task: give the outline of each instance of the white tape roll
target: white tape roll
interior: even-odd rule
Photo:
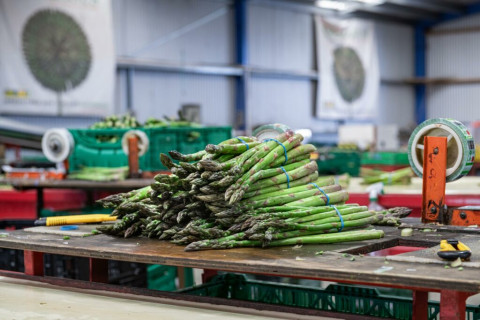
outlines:
[[[447,137],[447,164],[446,181],[448,182],[456,180],[468,174],[473,164],[475,153],[475,144],[472,136],[466,127],[460,122],[453,119],[442,118],[428,120],[420,124],[413,132],[409,140],[408,149],[408,155],[410,164],[415,173],[421,178],[423,175],[423,145],[425,136]]]
[[[253,137],[254,136],[260,141],[267,139],[269,139],[274,138],[280,134],[289,130],[291,129],[288,126],[283,124],[276,123],[274,124],[263,125],[255,129],[252,133]]]
[[[122,149],[125,154],[128,155],[128,138],[133,135],[137,136],[138,140],[139,156],[141,156],[145,154],[149,147],[149,139],[145,132],[138,130],[129,130],[123,135],[122,140]]]
[[[67,159],[70,154],[73,150],[74,146],[74,140],[72,135],[67,129],[63,128],[53,128],[46,131],[42,138],[42,150],[47,159],[53,162],[58,163],[62,162]]]

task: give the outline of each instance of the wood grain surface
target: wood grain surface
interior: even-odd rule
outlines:
[[[444,269],[444,263],[426,263],[417,261],[415,256],[405,261],[386,261],[385,257],[376,257],[353,255],[353,253],[363,253],[397,245],[403,245],[433,247],[439,243],[440,239],[454,237],[462,241],[468,237],[467,242],[478,241],[474,236],[454,233],[443,234],[439,232],[427,233],[416,231],[412,237],[404,238],[400,237],[400,230],[386,227],[386,237],[378,240],[326,245],[305,245],[301,247],[255,248],[245,248],[222,250],[210,250],[194,252],[184,252],[183,247],[163,241],[141,238],[125,239],[102,235],[97,235],[86,237],[73,237],[66,242],[61,235],[28,232],[20,230],[5,232],[0,238],[0,247],[23,250],[28,250],[65,255],[188,267],[246,273],[252,273],[335,281],[350,283],[366,283],[379,286],[388,286],[435,291],[446,289],[473,292],[480,292],[480,269],[466,266],[461,272],[454,268]],[[438,261],[435,248],[418,251],[425,254],[421,257]],[[479,262],[480,252],[479,246],[473,246],[472,262]],[[315,254],[320,251],[325,251],[322,255]],[[409,257],[410,252],[403,255]],[[345,256],[345,252],[352,253]]]

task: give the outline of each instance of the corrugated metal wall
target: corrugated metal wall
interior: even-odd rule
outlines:
[[[112,5],[116,55],[152,60],[179,65],[233,65],[235,60],[233,9],[230,1],[212,0],[113,0]],[[235,99],[235,79],[231,77],[187,74],[159,71],[136,71],[132,73],[131,99],[133,110],[141,121],[149,117],[174,116],[182,104],[196,103],[201,105],[203,122],[208,125],[226,125],[234,123],[233,114]],[[269,69],[308,73],[316,69],[315,56],[314,27],[312,13],[294,11],[272,5],[249,3],[247,15],[247,35],[249,51],[249,66]],[[305,127],[320,131],[331,131],[336,129],[336,122],[318,120],[313,115],[317,83],[306,78],[275,77],[252,74],[247,80],[247,124],[249,128],[263,123],[286,122],[294,128]],[[376,23],[382,78],[393,80],[413,76],[413,32],[411,27],[396,24]],[[377,123],[395,123],[405,125],[413,121],[413,87],[382,83],[380,95]],[[118,70],[116,78],[115,113],[127,112],[127,76],[125,70]],[[67,126],[82,127],[92,123],[92,119],[79,119],[71,122],[60,121]],[[44,123],[56,124],[56,118],[46,117]]]
[[[248,26],[247,30],[249,47],[249,63],[254,66],[277,70],[310,71],[315,68],[314,39],[314,28],[312,15],[308,13],[294,12],[276,7],[250,4],[248,10]],[[254,127],[261,124],[278,122],[285,123],[294,128],[305,127],[312,127],[312,111],[314,100],[315,85],[309,79],[294,79],[268,78],[255,76],[250,78],[247,93],[247,127]]]
[[[233,38],[232,9],[226,1],[190,0],[163,1],[155,0],[112,0],[116,52],[117,56],[126,56],[175,64],[229,65],[233,63]],[[197,103],[201,105],[204,123],[210,125],[219,124],[223,125],[232,123],[231,114],[233,107],[233,79],[221,76],[207,76],[161,72],[135,71],[132,78],[132,106],[138,118],[142,121],[149,117],[175,116],[183,103]],[[117,86],[116,101],[120,106],[118,110],[126,112],[126,72],[119,72],[117,76]]]
[[[230,64],[233,60],[233,39],[232,10],[227,1],[191,0],[113,0],[112,5],[116,54],[120,56],[128,56],[180,63]]]
[[[480,30],[464,32],[440,34],[432,34],[427,37],[427,76],[431,78],[480,78],[480,65],[478,62],[478,54],[480,51]],[[429,85],[427,91],[427,118],[445,117],[449,117],[468,122],[480,119],[480,110],[479,106],[480,96],[480,83],[465,84]],[[440,30],[463,29],[475,27],[480,27],[480,15],[477,14],[440,25],[433,30],[437,31]]]
[[[248,17],[248,33],[250,56],[250,63],[255,66],[283,70],[310,71],[315,69],[315,55],[314,28],[312,14],[304,12],[293,12],[278,7],[252,4],[249,8]],[[310,80],[270,79],[252,77],[249,82],[248,99],[248,124],[252,126],[264,123],[288,121],[290,126],[297,128],[310,128],[316,131],[331,130],[336,127],[332,122],[319,120],[313,116],[315,87]],[[413,29],[408,26],[396,24],[376,23],[376,31],[378,42],[381,79],[400,80],[414,75],[413,65]],[[379,124],[396,123],[402,127],[414,122],[414,91],[412,86],[383,82],[380,89],[378,115],[374,122]]]
[[[400,126],[407,126],[415,123],[414,110],[414,102],[415,96],[413,87],[409,85],[389,83],[387,80],[402,80],[406,78],[410,78],[414,76],[414,47],[413,28],[405,25],[394,24],[375,22],[375,28],[379,53],[380,76],[384,81],[381,83],[378,106],[378,116],[376,120],[378,124],[396,124]]]

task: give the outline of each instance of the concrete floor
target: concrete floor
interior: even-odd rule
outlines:
[[[263,320],[286,319],[334,319],[332,318],[324,318],[288,315],[277,312],[267,312],[227,306],[210,305],[206,308],[196,303],[168,300],[151,297],[141,297],[132,295],[76,289],[62,288],[37,282],[0,277],[0,320],[106,320],[110,319],[121,320],[134,320],[138,319],[147,320],[183,320],[187,319],[204,320],[231,320],[248,319]]]

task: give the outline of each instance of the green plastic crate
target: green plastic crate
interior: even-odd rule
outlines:
[[[407,152],[362,152],[361,163],[363,165],[409,165],[408,155]]]
[[[125,133],[132,129],[69,129],[74,139],[74,147],[69,159],[69,166],[70,170],[77,170],[83,167],[119,167],[128,165],[128,157],[124,154],[121,143],[122,138]],[[139,158],[139,163],[141,169],[146,165],[147,153]],[[102,141],[107,137],[111,137],[110,141]]]
[[[188,127],[166,128],[156,128],[146,129],[145,131],[150,141],[150,146],[149,151],[145,154],[146,161],[142,169],[149,171],[164,170],[168,169],[161,164],[159,156],[160,153],[167,153],[171,150],[176,150],[184,154],[193,153],[204,149],[207,144],[217,144],[232,137],[232,129],[229,125],[225,127]]]
[[[352,176],[358,176],[359,174],[361,163],[360,155],[358,151],[340,150],[334,149],[324,153],[319,153],[319,157],[316,161],[318,166],[318,170],[319,174],[324,175],[337,175],[347,173]]]
[[[148,289],[164,291],[177,291],[175,280],[177,276],[177,267],[173,266],[157,265],[148,265],[147,268],[147,285]],[[184,268],[185,286],[193,286],[193,270],[190,268]]]
[[[280,305],[346,313],[369,316],[407,320],[412,318],[412,302],[410,298],[385,295],[381,295],[376,289],[354,286],[334,284],[324,289],[295,285],[251,280],[247,280],[244,275],[226,274],[214,277],[210,282],[199,286],[178,290],[183,293],[200,296],[216,297],[250,301]],[[438,302],[428,302],[428,319],[431,320],[439,318],[440,307]],[[468,305],[466,313],[467,319],[480,319],[480,306],[472,306]]]
[[[135,128],[135,130],[140,130],[145,132],[150,142],[149,148],[145,154],[139,158],[139,165],[141,170],[148,171],[153,171],[168,170],[160,162],[159,153],[166,153],[171,150],[176,150],[182,153],[192,153],[204,149],[206,145],[210,143],[215,144],[232,137],[232,130],[230,126],[224,127],[187,127]],[[77,170],[84,166],[89,167],[119,167],[128,165],[128,157],[124,153],[122,149],[121,142],[123,135],[128,131],[133,129],[69,129],[75,141],[75,145],[72,153],[69,157],[69,165],[71,170]],[[105,137],[112,138],[107,140]]]

